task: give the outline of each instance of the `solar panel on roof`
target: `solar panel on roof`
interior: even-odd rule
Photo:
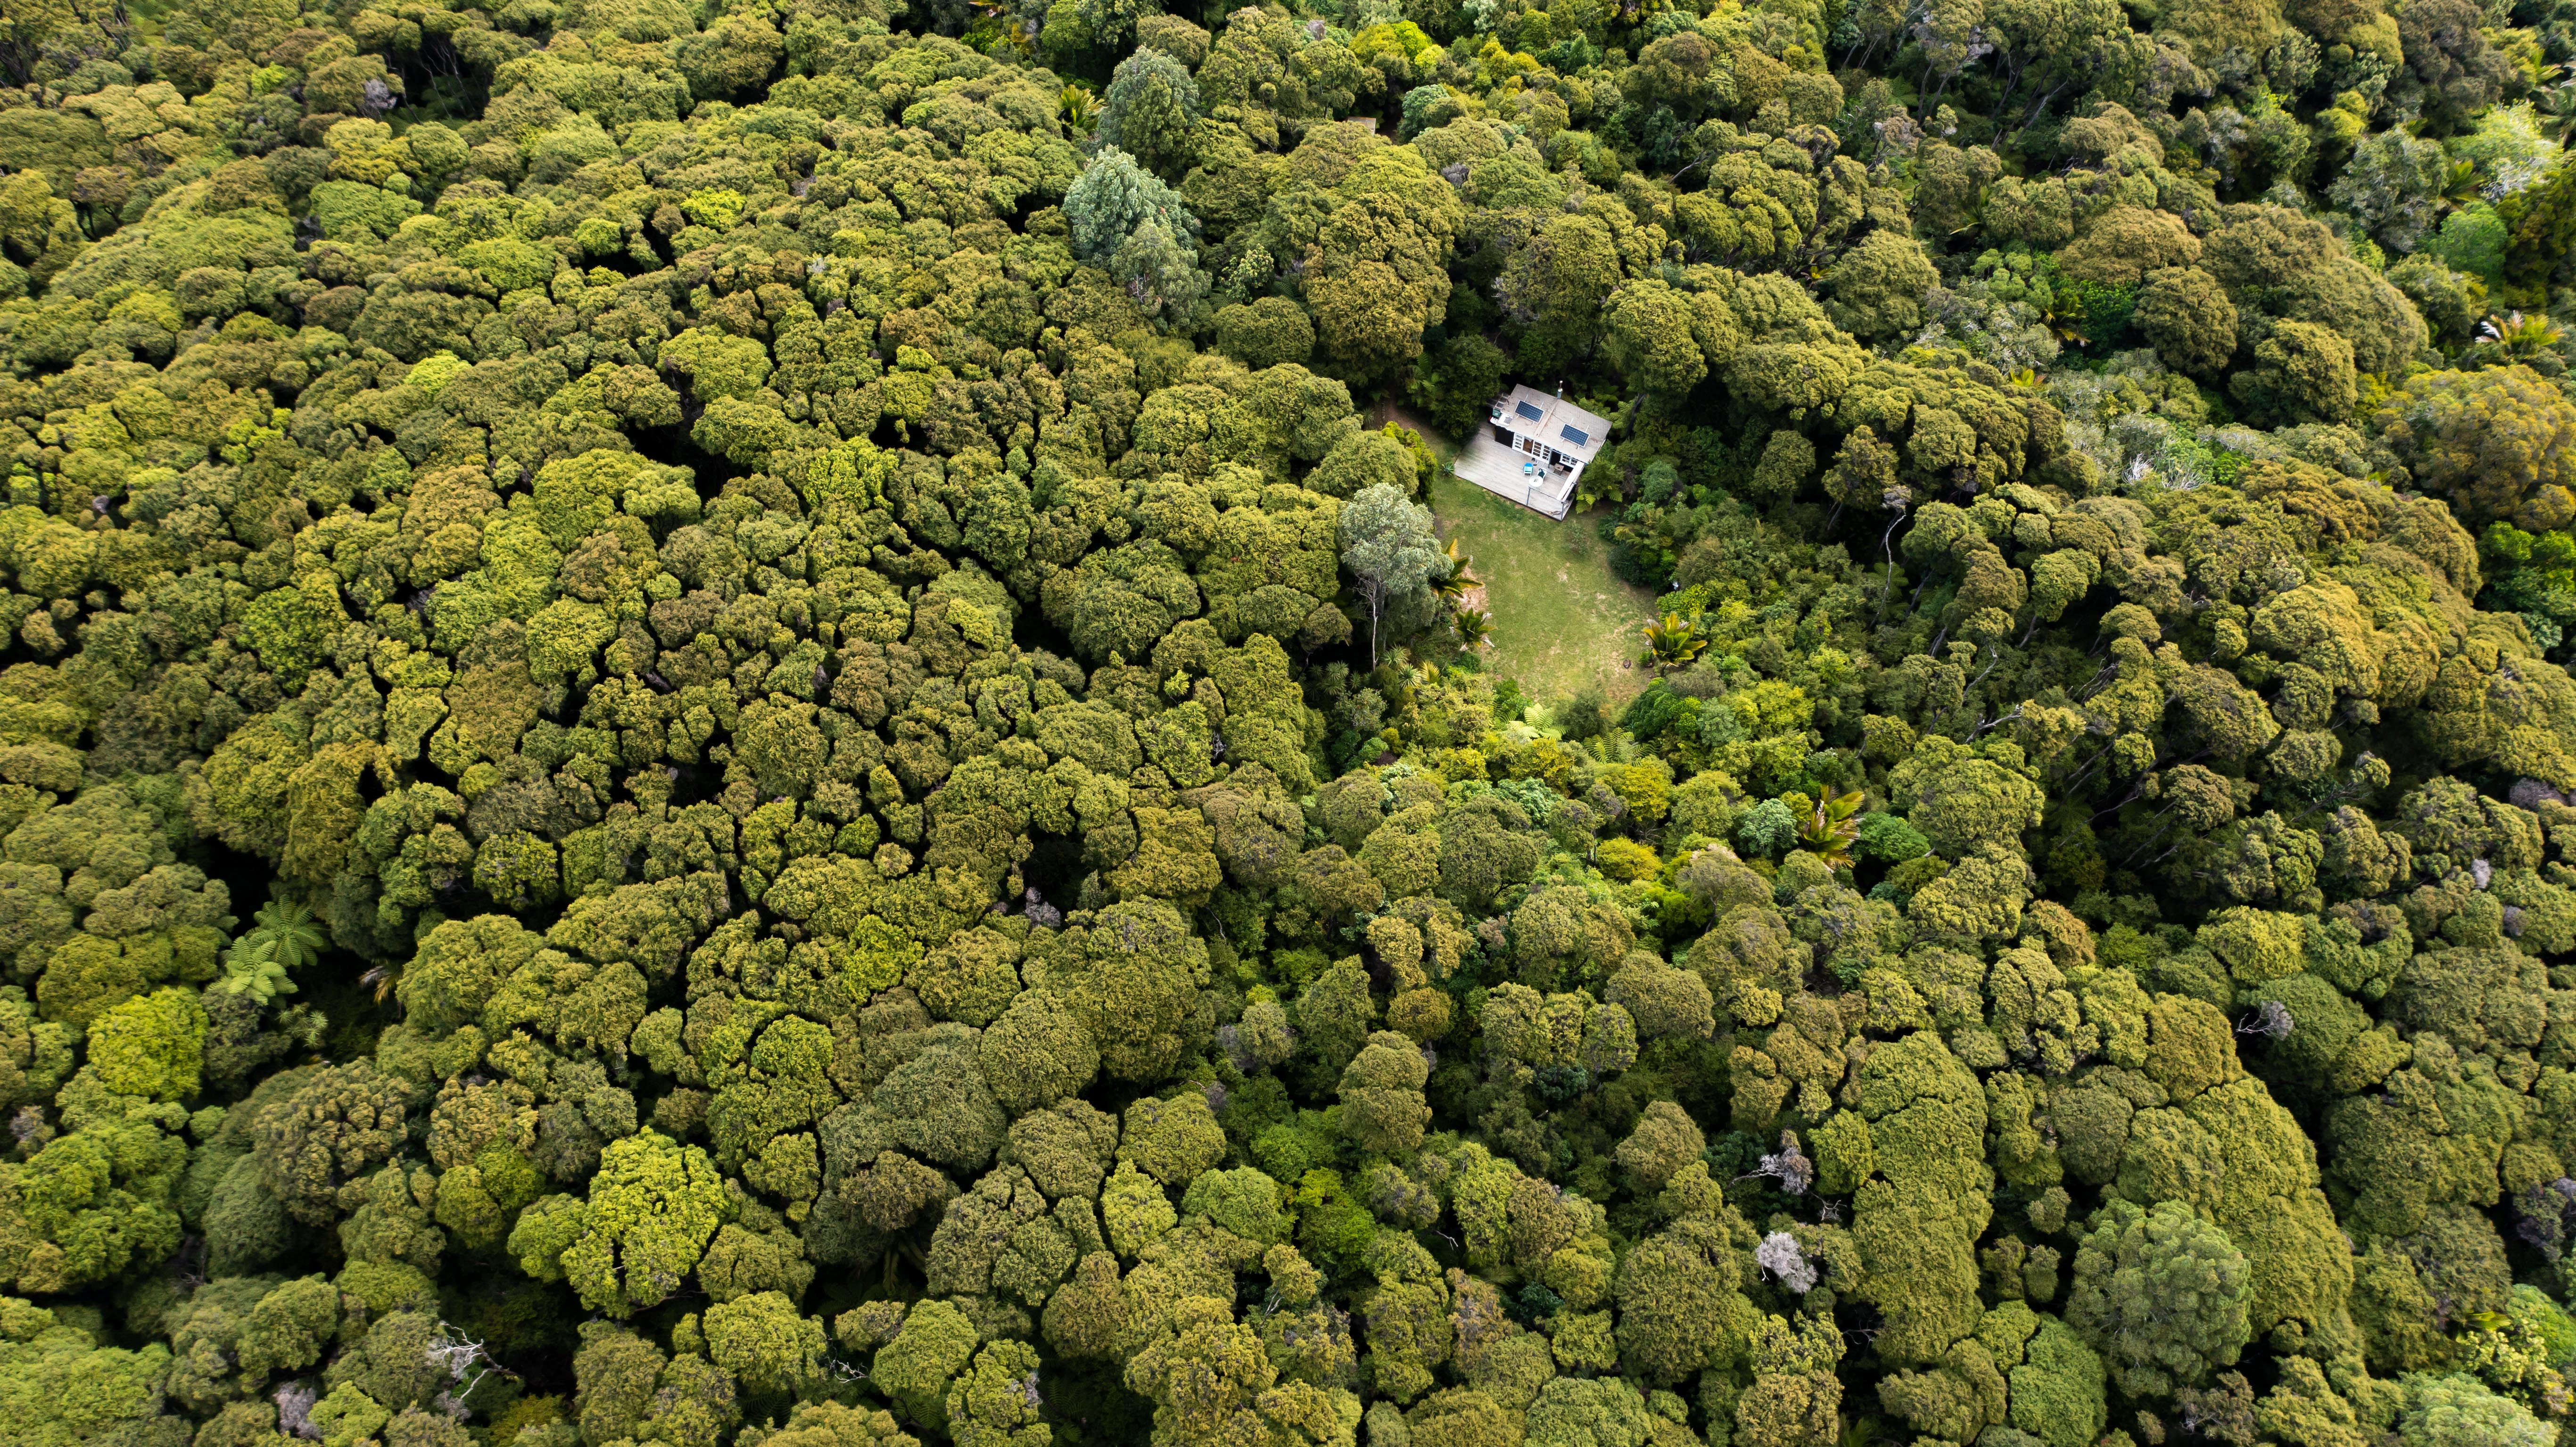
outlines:
[[[1535,421],[1541,420],[1543,414],[1541,410],[1528,402],[1520,402],[1515,405],[1515,411],[1517,415],[1526,420]]]
[[[1571,426],[1566,426],[1561,429],[1561,435],[1564,440],[1578,446],[1588,445],[1588,435],[1583,431]]]

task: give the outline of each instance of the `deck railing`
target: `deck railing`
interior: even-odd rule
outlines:
[[[1569,487],[1559,496],[1555,485],[1565,479],[1544,473],[1534,476],[1524,474],[1513,479],[1510,484],[1498,484],[1462,473],[1456,473],[1461,479],[1551,518],[1562,520],[1570,510],[1573,490]]]

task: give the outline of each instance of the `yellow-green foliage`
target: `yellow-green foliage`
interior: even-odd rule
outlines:
[[[184,1101],[198,1092],[208,1020],[193,991],[166,989],[124,1002],[94,1020],[89,1027],[88,1058],[101,1083],[118,1094],[165,1101]]]
[[[2576,480],[2563,325],[2576,187],[2553,121],[2562,19],[2447,0],[2297,6],[1460,0],[1159,15],[1103,0],[1034,4],[54,4],[0,30],[0,1290],[0,1447],[688,1447],[1182,1443],[1811,1447],[1858,1433],[1982,1447],[2102,1447],[2182,1435],[2290,1447],[2537,1445],[2565,1415],[2576,1156]],[[1452,491],[1494,471],[1490,408],[1520,387],[1559,409],[1525,475],[1527,547],[1492,556]],[[1654,631],[1651,657],[1517,658],[1507,614],[1531,597]]]

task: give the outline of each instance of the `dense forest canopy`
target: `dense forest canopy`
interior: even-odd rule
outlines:
[[[1225,11],[1099,0],[33,0],[0,23],[0,1447],[2485,1447],[2556,1447],[2576,1412],[2576,454],[2575,3],[2555,0],[1305,0]],[[1633,698],[1535,697],[1487,662],[1471,569],[1422,504],[1439,459],[1517,381],[1617,419],[1581,498],[1620,575],[1659,594]]]

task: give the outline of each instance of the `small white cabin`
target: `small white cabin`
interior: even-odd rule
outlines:
[[[1525,385],[1516,385],[1509,394],[1496,400],[1489,409],[1493,439],[1538,464],[1553,478],[1571,484],[1598,454],[1612,425],[1609,421],[1557,396],[1541,393]]]
[[[1453,463],[1454,474],[1493,493],[1559,521],[1569,515],[1582,469],[1597,457],[1612,423],[1563,399],[1522,385],[1491,403],[1488,428],[1471,436]]]

